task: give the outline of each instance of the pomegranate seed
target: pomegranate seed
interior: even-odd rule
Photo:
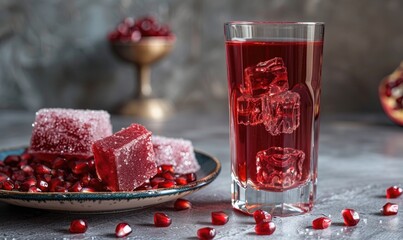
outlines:
[[[58,186],[55,188],[55,192],[68,192],[68,190],[63,186]]]
[[[320,217],[318,218],[314,220],[313,219],[312,225],[313,229],[324,229],[328,228],[331,224],[332,220],[326,217]]]
[[[13,172],[13,173],[11,177],[12,180],[17,181],[24,181],[25,179],[25,175],[23,171],[17,171]]]
[[[57,157],[52,163],[52,168],[55,169],[63,169],[67,167],[67,159],[66,159],[63,157]]]
[[[9,176],[3,173],[0,173],[0,182],[2,182],[10,179]]]
[[[22,165],[21,169],[25,174],[26,175],[33,175],[34,171],[34,170],[31,166],[27,165],[23,166]]]
[[[162,172],[168,172],[166,171],[173,173],[174,173],[174,169],[173,165],[161,165],[161,168]]]
[[[43,180],[40,180],[37,185],[40,190],[44,192],[49,190],[48,189],[49,186],[47,182]]]
[[[172,180],[166,180],[166,181],[159,183],[158,186],[160,188],[170,188],[176,185],[176,182]]]
[[[119,223],[116,227],[115,232],[116,237],[125,237],[129,235],[132,231],[132,229],[128,223],[124,222],[123,223]]]
[[[91,172],[95,172],[96,171],[95,166],[95,161],[93,156],[89,158],[88,157],[87,161],[89,169]]]
[[[82,188],[81,192],[87,193],[96,192],[96,190],[92,188],[86,187],[84,188]]]
[[[29,186],[28,192],[41,192],[41,189],[40,189],[35,186],[31,186],[30,188]]]
[[[197,237],[202,240],[206,240],[213,239],[216,235],[216,230],[213,228],[209,227],[206,227],[198,229],[197,233]]]
[[[222,211],[217,211],[219,212],[212,212],[211,214],[212,220],[212,224],[215,225],[224,225],[228,222],[229,218],[227,214],[226,213]]]
[[[17,155],[11,155],[7,156],[4,160],[4,164],[10,166],[17,166],[20,161],[20,157]]]
[[[161,166],[158,166],[157,169],[157,175],[163,174],[162,173],[163,171]]]
[[[383,207],[382,211],[383,215],[388,216],[392,215],[396,215],[398,212],[398,204],[387,202],[389,203],[386,203]]]
[[[79,175],[80,174],[88,173],[89,171],[89,167],[87,162],[81,161],[77,161],[73,164],[73,168],[72,166],[71,171],[75,174]]]
[[[86,173],[82,175],[81,180],[81,184],[86,187],[89,185],[91,178],[90,174]]]
[[[82,187],[80,183],[81,182],[76,182],[75,184],[71,186],[68,190],[70,191],[68,192],[81,192],[83,188]]]
[[[153,186],[158,186],[160,182],[161,183],[165,181],[165,179],[161,177],[160,177],[154,177],[150,182],[152,187]]]
[[[38,174],[42,174],[40,175],[47,174],[51,174],[51,169],[45,166],[45,165],[39,164],[41,165],[37,165],[35,168],[35,172]]]
[[[174,209],[180,211],[178,210],[183,210],[190,209],[192,207],[192,203],[191,205],[190,201],[183,199],[180,198],[176,200],[174,204]]]
[[[89,186],[99,191],[102,191],[104,188],[103,184],[96,178],[92,178],[89,183]]]
[[[159,212],[158,212],[154,214],[154,225],[157,227],[166,227],[170,226],[172,222],[171,218],[166,215],[166,214]]]
[[[192,182],[197,180],[196,174],[194,173],[189,173],[185,175],[187,179],[188,182]]]
[[[21,184],[20,188],[25,191],[30,189],[30,187],[34,186],[36,189],[36,183],[37,185],[36,179],[32,178],[26,180]]]
[[[19,181],[15,181],[14,184],[14,190],[20,190],[22,183]]]
[[[253,216],[255,220],[256,224],[258,224],[263,221],[268,221],[268,222],[272,220],[272,215],[267,212],[263,210],[259,209],[260,210],[256,210],[253,214]]]
[[[276,229],[276,225],[273,222],[269,221],[263,221],[257,224],[256,223],[255,229],[255,233],[258,235],[269,235],[273,234]]]
[[[30,154],[28,153],[24,153],[20,155],[20,159],[23,161],[30,162],[33,158],[34,157]]]
[[[13,184],[12,180],[7,180],[3,182],[3,189],[6,190],[13,190],[14,188],[14,182]]]
[[[343,210],[342,211],[342,215],[344,220],[344,224],[347,226],[353,226],[357,225],[360,220],[358,212],[352,209],[345,209]]]
[[[184,177],[177,177],[175,180],[176,184],[179,185],[186,185],[187,183],[187,179]]]
[[[70,173],[69,175],[68,173],[66,177],[65,175],[65,180],[72,182],[74,182],[78,180],[78,179],[74,174]]]
[[[174,180],[175,178],[173,174],[171,172],[167,171],[165,172],[163,172],[161,176],[167,180]]]
[[[49,188],[50,192],[54,192],[56,191],[56,187],[58,187],[64,185],[63,181],[61,179],[57,178],[52,178],[50,182],[49,183]]]
[[[87,231],[88,225],[87,227],[87,222],[81,219],[76,219],[71,222],[70,227],[69,229],[70,233],[85,233]]]
[[[397,186],[393,186],[389,187],[386,191],[386,197],[389,198],[396,198],[400,196],[402,194],[403,190],[403,189]]]
[[[67,181],[65,181],[63,186],[67,189],[69,189],[73,184],[71,182]]]

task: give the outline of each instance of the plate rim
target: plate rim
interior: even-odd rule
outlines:
[[[206,186],[218,177],[221,171],[221,163],[217,158],[198,149],[194,149],[194,153],[197,154],[203,155],[215,163],[215,167],[208,175],[189,184],[167,188],[147,190],[132,191],[110,192],[99,192],[77,193],[76,192],[60,193],[39,192],[35,193],[24,192],[4,190],[0,190],[0,200],[5,199],[47,201],[84,201],[91,200],[89,201],[100,200],[122,200],[143,199],[160,197],[184,193],[188,192],[190,193]],[[27,146],[20,146],[22,147],[1,148],[0,152],[18,150],[26,148]]]

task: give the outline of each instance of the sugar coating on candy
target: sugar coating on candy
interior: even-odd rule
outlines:
[[[131,191],[144,183],[148,179],[157,174],[157,167],[154,156],[153,146],[151,140],[151,132],[147,130],[144,126],[137,124],[133,124],[110,136],[95,142],[92,147],[94,155],[97,174],[104,184],[112,191]]]
[[[29,152],[33,154],[42,155],[59,155],[87,157],[92,155],[91,146],[97,140],[103,138],[112,134],[112,126],[110,122],[110,116],[106,111],[100,110],[81,110],[71,109],[50,108],[39,110],[36,114],[35,122],[33,124],[33,128]]]
[[[182,174],[190,173],[198,171],[200,167],[195,156],[193,146],[191,141],[183,139],[170,138],[159,136],[153,136],[152,139],[157,165],[173,165],[175,168],[175,172]]]

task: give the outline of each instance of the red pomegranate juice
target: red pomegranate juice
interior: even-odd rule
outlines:
[[[311,180],[315,181],[317,171],[316,167],[318,143],[318,127],[322,54],[323,42],[319,41],[311,42],[289,42],[285,41],[273,42],[245,41],[226,41],[230,109],[230,138],[233,182],[243,188],[252,187],[253,189],[280,192],[302,186]]]

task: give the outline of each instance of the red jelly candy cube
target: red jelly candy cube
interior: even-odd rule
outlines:
[[[152,139],[157,165],[170,165],[174,166],[176,173],[183,174],[197,172],[200,168],[195,156],[193,146],[189,140],[170,138],[159,136],[153,136]]]
[[[132,124],[132,125],[106,138],[96,141],[93,145],[93,150],[97,175],[108,188],[112,191],[131,191],[140,186],[148,179],[157,173],[157,166],[154,159],[153,147],[151,141],[151,132],[144,127],[138,124]]]
[[[44,159],[52,159],[58,155],[81,157],[87,157],[92,155],[91,148],[92,144],[97,140],[103,138],[112,134],[112,127],[110,121],[110,115],[104,111],[64,109],[52,108],[54,109],[42,109],[37,112],[33,128],[29,152]]]

